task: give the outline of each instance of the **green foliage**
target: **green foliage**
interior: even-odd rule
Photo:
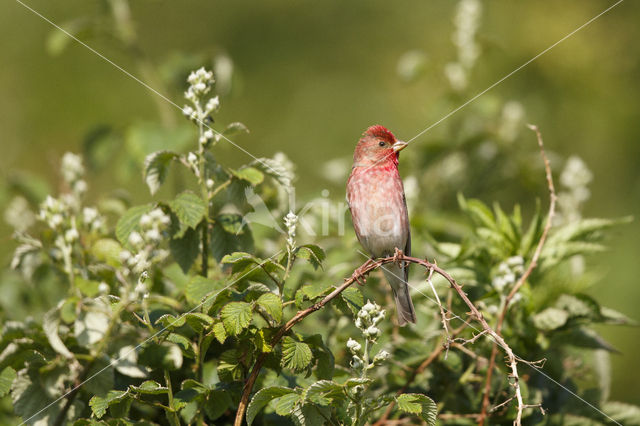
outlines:
[[[290,164],[282,155],[255,160],[232,169],[218,162],[218,142],[247,129],[242,123],[231,123],[219,133],[208,127],[219,106],[212,75],[203,69],[190,75],[184,114],[192,126],[165,126],[155,123],[132,123],[120,138],[127,165],[141,170],[153,202],[130,202],[128,196],[87,197],[83,165],[64,172],[64,192],[41,203],[41,221],[18,232],[12,275],[16,283],[38,289],[56,284],[40,320],[4,321],[0,342],[0,397],[9,394],[15,415],[29,424],[54,424],[58,419],[79,424],[232,424],[248,379],[260,361],[246,413],[247,424],[273,424],[285,418],[297,425],[362,425],[375,422],[391,406],[390,417],[435,425],[437,413],[469,415],[480,411],[492,341],[482,338],[460,350],[452,346],[423,370],[419,367],[442,343],[438,308],[425,298],[416,304],[419,325],[397,328],[388,320],[395,312],[388,288],[372,273],[365,287],[349,287],[325,307],[291,329],[285,326],[299,310],[308,309],[332,292],[364,259],[357,253],[354,234],[333,232],[314,239],[296,227],[303,218],[289,211],[286,201],[295,177]],[[507,312],[502,333],[520,359],[546,359],[545,372],[620,423],[639,424],[639,407],[608,400],[606,353],[616,350],[594,331],[594,324],[634,324],[633,320],[584,294],[594,277],[581,266],[586,257],[604,251],[607,231],[629,220],[585,219],[562,211],[550,233],[539,260]],[[435,143],[411,158],[413,178],[434,194],[410,198],[414,255],[433,257],[459,281],[490,324],[495,324],[508,294],[533,257],[547,220],[539,206],[509,210],[458,194],[458,207],[447,205],[453,188],[430,184],[434,171],[446,171],[442,164],[454,155],[443,143]],[[522,364],[521,385],[528,404],[542,403],[549,413],[547,419],[531,408],[524,412],[525,424],[605,424],[606,419],[577,402],[561,388]],[[462,151],[476,152],[495,138],[505,164],[512,153],[495,117],[480,116],[487,128],[465,125],[461,134],[448,135]],[[469,340],[480,331],[464,314],[469,309],[434,276],[441,300],[446,300],[452,329],[465,325],[456,337]],[[117,137],[107,130],[89,138],[85,151],[91,167],[106,163]],[[512,395],[506,367],[499,361],[490,384],[490,399],[495,406]],[[478,155],[473,167],[459,173],[477,195],[485,181],[474,174],[496,165]],[[244,220],[260,209],[247,198],[255,193],[275,221],[270,228]],[[19,190],[33,203],[42,200],[51,189],[36,179]],[[513,402],[492,413],[491,424],[509,424],[514,416]],[[56,54],[66,45],[56,32],[49,40],[49,49]],[[420,289],[425,279],[416,273],[410,284]],[[78,33],[85,27],[71,23],[68,28]],[[341,229],[337,219],[329,228]],[[86,380],[73,394],[68,391]]]

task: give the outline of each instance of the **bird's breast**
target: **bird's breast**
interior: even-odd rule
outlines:
[[[378,257],[393,254],[395,248],[404,249],[407,240],[409,227],[403,187],[397,168],[381,167],[358,167],[353,169],[347,185],[347,196],[356,233],[361,243],[373,257]]]

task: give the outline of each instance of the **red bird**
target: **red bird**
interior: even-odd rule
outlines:
[[[353,223],[358,240],[373,258],[393,256],[397,247],[407,255],[411,255],[411,243],[409,222],[403,186],[398,169],[399,151],[407,146],[406,142],[398,141],[392,133],[380,124],[368,128],[356,146],[351,174],[347,182],[347,199],[350,209]],[[383,271],[393,291],[397,309],[399,325],[416,322],[415,312],[407,284],[408,274],[408,264],[388,264],[383,267]]]

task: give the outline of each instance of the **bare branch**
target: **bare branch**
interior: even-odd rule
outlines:
[[[514,297],[536,267],[543,247],[552,225],[552,221],[555,214],[556,196],[550,164],[545,152],[543,140],[539,129],[533,124],[528,127],[536,133],[539,148],[544,164],[546,178],[550,199],[549,209],[545,226],[535,251],[527,268],[508,294],[505,300],[496,325],[496,333],[501,334],[504,321],[511,302]],[[493,368],[495,366],[498,349],[495,343],[492,349],[489,366],[485,382],[481,413],[478,421],[478,425],[482,426],[488,414],[489,398]],[[522,412],[525,407],[520,397],[518,399],[518,410],[514,425],[521,425]],[[513,372],[517,359],[508,361]],[[519,392],[517,387],[516,396]],[[533,365],[539,362],[529,364]],[[515,378],[517,384],[517,375]]]

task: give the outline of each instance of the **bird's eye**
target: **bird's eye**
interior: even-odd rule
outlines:
[[[379,146],[384,147],[385,146],[385,142],[381,141],[379,142]]]

